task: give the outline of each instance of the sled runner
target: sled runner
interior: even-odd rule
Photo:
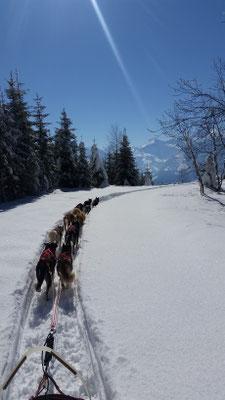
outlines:
[[[0,389],[0,397],[7,388],[18,371],[26,360],[29,355],[35,352],[39,351],[49,353],[48,355],[51,357],[55,357],[58,361],[74,375],[79,377],[85,389],[89,399],[91,400],[91,396],[87,386],[85,382],[79,372],[72,366],[66,361],[56,352],[52,348],[45,346],[39,346],[31,349],[26,352],[21,358]],[[35,395],[26,400],[82,400],[84,399],[74,397],[66,394],[62,392],[53,378],[49,375],[47,371],[44,371],[43,377],[40,383],[37,391]],[[51,394],[45,393],[45,395],[40,394],[47,382],[47,388],[49,379],[54,385],[59,394]]]

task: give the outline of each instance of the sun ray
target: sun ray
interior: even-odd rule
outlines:
[[[97,3],[97,0],[90,0],[92,4],[98,19],[106,37],[114,55],[121,70],[128,86],[135,100],[138,107],[146,121],[147,122],[148,122],[148,118],[147,113],[140,97],[136,90],[122,59],[118,49],[112,36],[107,25],[102,13]]]

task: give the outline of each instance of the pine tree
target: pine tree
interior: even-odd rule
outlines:
[[[55,140],[55,156],[57,168],[57,182],[59,186],[64,187],[68,187],[70,188],[75,187],[75,180],[74,178],[76,174],[75,166],[74,161],[74,150],[72,144],[75,139],[75,135],[73,134],[74,128],[71,128],[72,122],[67,116],[65,109],[64,108],[61,114],[60,127],[56,129]]]
[[[51,143],[49,136],[49,129],[46,127],[50,124],[44,120],[50,115],[44,112],[46,107],[42,104],[42,98],[37,95],[34,100],[35,102],[35,106],[33,106],[33,111],[32,115],[34,119],[33,126],[35,127],[34,132],[34,137],[36,153],[38,155],[39,163],[39,173],[40,189],[43,190],[51,188],[54,186],[54,158],[52,150]]]
[[[16,164],[16,155],[14,149],[14,141],[10,129],[10,119],[7,114],[3,100],[0,103],[0,202],[13,200],[17,198],[19,194],[20,190],[18,184],[19,179],[14,172]]]
[[[77,142],[76,136],[74,134],[74,137],[72,141],[71,142],[71,146],[73,161],[75,173],[74,174],[73,183],[75,187],[79,187],[79,178],[78,167],[79,149]]]
[[[49,139],[49,145],[48,149],[49,155],[49,168],[50,178],[49,183],[50,181],[50,185],[49,189],[53,189],[53,188],[57,187],[58,181],[58,176],[56,160],[55,155],[55,140],[54,136],[50,136]]]
[[[143,186],[145,183],[145,176],[143,172],[140,172],[138,169],[138,184],[137,182],[138,186]]]
[[[91,185],[95,187],[103,187],[108,185],[108,177],[102,160],[99,154],[96,144],[93,144],[91,150],[90,165],[89,165],[91,173]]]
[[[79,177],[78,186],[81,187],[85,187],[89,188],[91,183],[91,179],[89,166],[88,161],[86,156],[86,152],[85,145],[83,142],[80,142],[79,147],[79,153],[77,167],[78,179]]]
[[[115,184],[114,183],[115,170],[114,165],[114,161],[113,154],[109,151],[107,154],[106,158],[104,163],[108,178],[108,183],[111,185]]]
[[[124,129],[122,139],[120,144],[120,148],[118,158],[118,162],[116,168],[115,184],[120,185],[130,185],[132,186],[137,185],[138,181],[138,172],[136,168],[135,161],[128,139],[126,131],[126,129]]]
[[[30,120],[30,113],[27,104],[24,100],[24,98],[26,91],[22,89],[22,83],[18,80],[18,75],[17,73],[15,81],[11,72],[11,74],[8,83],[8,87],[5,91],[8,101],[6,104],[6,110],[10,118],[11,131],[14,138],[16,156],[17,160],[14,173],[18,178],[19,196],[35,194],[40,190],[40,184],[38,179],[39,171],[38,159],[35,153],[34,137],[33,136],[32,124]]]
[[[117,123],[113,123],[115,124],[112,124],[109,132],[109,142],[106,160],[105,161],[106,170],[108,175],[108,180],[111,185],[115,184],[115,179],[118,162],[119,156],[119,151],[120,143],[122,139],[122,134],[120,129]]]

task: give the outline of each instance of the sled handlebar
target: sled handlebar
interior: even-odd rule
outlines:
[[[47,352],[51,354],[53,356],[65,367],[74,375],[78,375],[84,386],[88,396],[90,400],[91,400],[91,396],[88,388],[82,377],[78,371],[71,365],[66,361],[56,352],[51,348],[46,346],[37,346],[27,351],[21,358],[18,362],[15,367],[1,387],[0,390],[0,396],[2,395],[4,391],[9,385],[16,374],[29,355],[33,353],[38,351]]]

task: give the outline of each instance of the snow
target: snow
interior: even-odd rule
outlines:
[[[222,239],[225,227],[224,213],[225,195],[206,190],[206,196],[200,196],[197,183],[149,187],[109,187],[84,191],[61,191],[35,198],[3,204],[0,215],[1,228],[0,253],[1,276],[0,285],[0,305],[1,309],[0,332],[0,368],[2,384],[21,356],[32,347],[43,345],[50,329],[53,301],[46,302],[43,289],[41,294],[34,291],[35,277],[35,267],[48,231],[63,218],[64,213],[70,210],[78,203],[99,196],[100,202],[87,217],[81,234],[78,252],[74,258],[75,284],[69,289],[63,291],[60,299],[54,349],[67,361],[80,371],[87,383],[94,400],[145,399],[170,400],[222,400],[225,389],[224,362],[225,346],[225,273],[223,263],[225,252]],[[22,366],[3,396],[6,400],[28,399],[36,392],[42,373],[40,353],[34,353]],[[50,370],[60,387],[66,394],[87,397],[83,384],[53,359]],[[59,282],[55,276],[56,290]]]

